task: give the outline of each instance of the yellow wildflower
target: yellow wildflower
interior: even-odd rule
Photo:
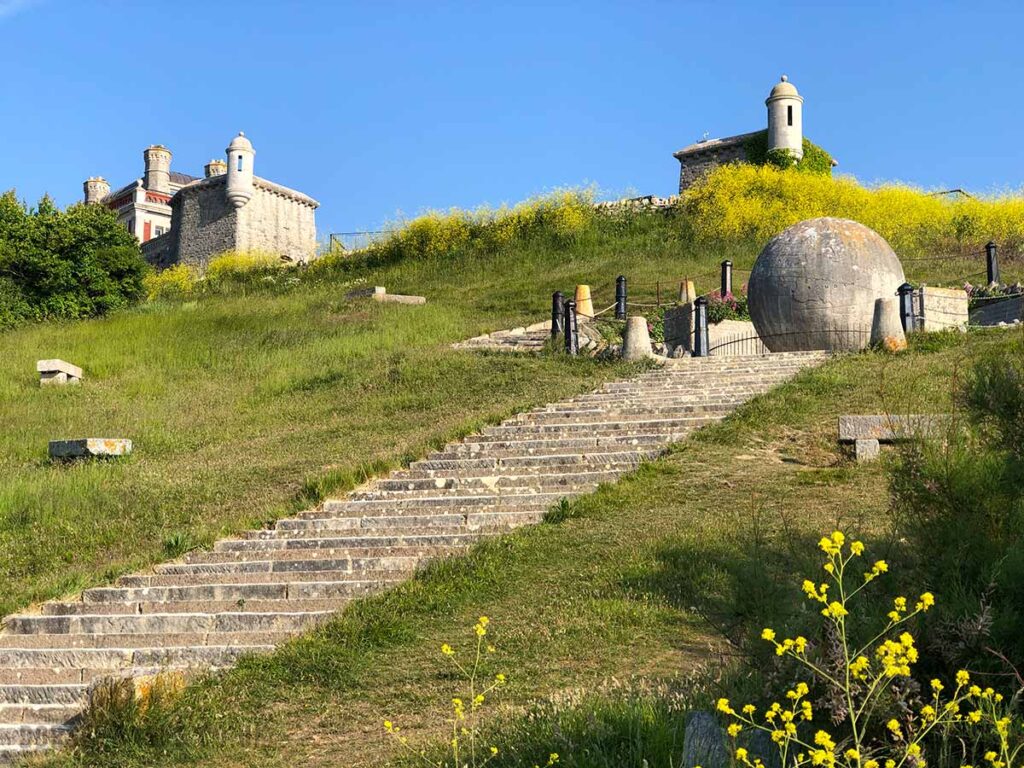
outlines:
[[[968,671],[964,670],[959,670],[956,674],[956,681],[959,686],[963,686],[968,684],[970,680],[970,676]]]
[[[729,737],[736,738],[742,730],[742,726],[736,723],[733,723],[728,726],[727,730]]]

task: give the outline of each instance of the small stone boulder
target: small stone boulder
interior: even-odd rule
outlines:
[[[80,384],[83,377],[83,372],[81,368],[65,361],[58,359],[47,359],[37,361],[37,371],[40,375],[40,386],[50,386],[75,385]]]
[[[871,329],[870,343],[872,347],[878,347],[891,352],[901,351],[907,349],[907,343],[899,311],[899,298],[878,298],[875,302],[874,312]]]
[[[651,358],[653,355],[649,331],[646,318],[638,316],[628,317],[625,331],[622,358],[626,360],[641,360]]]
[[[105,458],[126,456],[132,452],[133,445],[131,440],[116,438],[85,438],[81,439],[61,440],[49,441],[49,455],[51,459],[60,460],[70,460],[90,458]]]
[[[377,286],[374,290],[372,297],[376,301],[384,303],[395,303],[413,305],[422,305],[426,303],[426,298],[421,296],[394,294],[387,294],[385,287]]]
[[[685,728],[682,758],[681,764],[682,768],[726,768],[730,763],[724,731],[714,715],[705,711],[698,711],[691,714]]]

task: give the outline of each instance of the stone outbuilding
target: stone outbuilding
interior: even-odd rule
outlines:
[[[214,255],[227,251],[257,251],[275,254],[288,261],[309,261],[316,253],[315,211],[319,202],[297,191],[254,175],[255,152],[251,141],[240,132],[226,148],[226,161],[212,160],[206,165],[204,179],[170,172],[170,151],[163,147],[151,147],[145,152],[146,172],[143,178],[111,195],[104,179],[91,178],[84,183],[86,203],[104,204],[118,211],[118,216],[140,240],[146,260],[160,268],[179,263],[203,265]],[[159,209],[154,209],[150,197],[158,198]]]
[[[774,86],[765,102],[767,109],[767,151],[786,150],[799,161],[804,155],[803,144],[802,116],[803,98],[784,74],[779,82]],[[719,165],[730,162],[750,160],[749,145],[763,133],[764,129],[719,139],[705,139],[685,147],[672,155],[680,162],[679,192],[684,191],[703,175]]]

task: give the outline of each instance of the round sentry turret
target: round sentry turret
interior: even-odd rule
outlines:
[[[224,175],[227,171],[227,165],[224,160],[216,159],[212,159],[204,166],[205,178],[210,178],[214,176]]]
[[[253,169],[255,152],[251,143],[245,136],[243,132],[239,132],[238,136],[233,139],[226,150],[227,160],[227,199],[236,208],[240,208],[246,204],[253,194]]]
[[[94,204],[99,203],[110,194],[110,184],[102,177],[91,177],[83,183],[84,197],[85,204]]]
[[[144,159],[145,167],[143,185],[147,190],[170,194],[170,171],[172,152],[162,145],[152,145],[144,150]]]
[[[768,150],[787,149],[793,157],[800,160],[803,156],[802,112],[803,99],[793,84],[789,82],[787,76],[783,75],[779,83],[775,85],[765,103],[768,110]]]

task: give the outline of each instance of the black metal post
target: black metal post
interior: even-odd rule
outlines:
[[[627,282],[625,276],[620,275],[616,279],[615,318],[618,320],[625,320],[627,316]]]
[[[567,300],[564,304],[564,316],[565,350],[567,354],[574,356],[578,354],[579,350],[578,327],[576,309],[576,302],[573,300]]]
[[[564,308],[564,298],[562,292],[557,291],[552,294],[551,325],[551,338],[553,339],[560,335],[564,332],[563,316]]]
[[[695,306],[695,310],[694,336],[692,350],[692,357],[704,357],[709,355],[709,343],[707,309],[708,301],[703,295],[696,299]]]
[[[987,272],[988,284],[1000,284],[1000,277],[997,258],[997,246],[995,242],[991,241],[985,245],[987,268]]]
[[[896,290],[899,297],[900,316],[903,328],[906,333],[910,333],[916,329],[916,323],[913,304],[913,286],[908,283],[905,283]]]
[[[730,260],[726,260],[721,263],[721,297],[724,298],[732,293],[733,280],[732,279],[733,265]]]

